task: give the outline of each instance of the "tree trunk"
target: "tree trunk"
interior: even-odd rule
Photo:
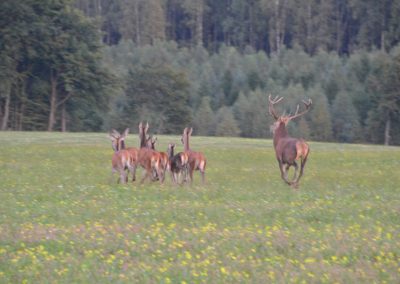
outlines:
[[[62,132],[66,132],[67,130],[67,115],[66,110],[65,103],[62,104],[61,121],[61,130]]]
[[[386,122],[385,126],[384,139],[384,145],[388,146],[390,142],[390,134],[391,122],[390,117],[389,117]]]
[[[136,0],[134,5],[135,21],[135,35],[136,43],[139,47],[141,44],[140,25],[139,6],[139,0]]]
[[[195,30],[195,34],[194,38],[195,44],[196,46],[201,45],[203,45],[203,15],[204,5],[203,0],[197,0],[197,5],[195,13],[196,13],[195,18],[195,24],[196,22]]]
[[[10,110],[10,106],[11,94],[11,89],[10,84],[7,84],[6,89],[6,95],[4,109],[4,113],[2,117],[1,130],[7,130],[8,123]]]
[[[22,131],[23,129],[23,123],[25,107],[25,103],[23,100],[20,107],[20,112],[19,112],[17,128],[18,131]]]
[[[279,13],[279,0],[276,0],[275,3],[275,29],[276,51],[279,55],[281,47],[280,44],[280,39],[281,25],[281,21]]]
[[[57,99],[57,77],[52,70],[51,75],[51,79],[50,77],[51,85],[50,104],[50,111],[48,123],[48,131],[53,131],[54,126],[56,119]]]

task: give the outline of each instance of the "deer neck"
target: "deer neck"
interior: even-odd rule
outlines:
[[[143,148],[147,148],[147,144],[146,141],[147,143],[146,139],[145,134],[146,133],[142,132],[138,135],[140,135],[140,147]]]
[[[282,121],[275,130],[274,133],[273,138],[274,146],[276,146],[279,142],[280,139],[284,138],[289,137],[289,135],[285,125]]]
[[[190,150],[189,145],[189,138],[187,135],[185,136],[183,142],[184,140],[184,150],[185,152]]]
[[[174,149],[173,148],[169,148],[168,150],[168,154],[169,158],[172,158],[174,155]]]
[[[125,149],[125,142],[122,140],[120,143],[119,149],[117,150],[121,150]]]

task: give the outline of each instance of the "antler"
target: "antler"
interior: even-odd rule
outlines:
[[[272,115],[275,119],[276,121],[279,117],[276,113],[274,109],[274,105],[280,102],[283,98],[284,97],[280,97],[280,99],[277,95],[273,100],[271,97],[271,93],[268,98],[269,100],[269,111],[270,115]]]
[[[308,112],[309,111],[312,104],[312,100],[310,99],[309,98],[308,102],[303,100],[302,101],[306,108],[305,110],[300,113],[298,113],[299,109],[299,105],[297,105],[297,108],[295,114],[293,116],[289,116],[290,121],[291,120],[300,116]]]

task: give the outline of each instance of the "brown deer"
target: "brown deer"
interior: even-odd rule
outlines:
[[[273,133],[273,142],[277,159],[279,164],[282,179],[289,185],[297,189],[300,178],[303,174],[304,167],[306,163],[310,149],[307,143],[303,139],[293,138],[289,136],[286,126],[291,120],[301,116],[308,112],[312,104],[311,98],[308,102],[303,101],[306,109],[299,113],[299,104],[294,115],[284,115],[278,116],[275,111],[274,106],[284,98],[276,96],[273,100],[269,94],[269,113],[276,120],[271,129]],[[293,181],[289,181],[287,176],[290,166],[294,166],[295,170]],[[298,167],[297,160],[301,161],[300,172],[298,175]]]
[[[192,151],[189,146],[189,138],[193,132],[193,128],[190,128],[190,129],[186,127],[183,132],[183,134],[181,140],[184,146],[184,153],[187,154],[188,158],[188,165],[189,177],[192,184],[193,180],[193,174],[194,170],[199,170],[201,174],[202,180],[203,185],[205,181],[205,179],[206,159],[203,153],[199,152]]]
[[[156,151],[148,147],[149,142],[149,138],[147,138],[147,132],[149,127],[148,122],[145,127],[142,122],[139,125],[140,148],[138,152],[138,163],[144,168],[146,172],[141,181],[142,184],[147,178],[152,180],[153,172],[154,170],[159,178],[161,184],[164,180],[164,173],[162,165],[162,158],[160,154]]]
[[[131,148],[125,149],[125,139],[129,132],[129,128],[126,128],[122,135],[114,129],[108,134],[111,139],[114,152],[112,159],[112,174],[119,173],[119,178],[117,182],[127,183],[128,179],[128,175],[126,174],[126,170],[129,170],[133,177],[132,181],[136,180],[135,179],[135,175],[137,158],[137,149]]]
[[[180,179],[180,175],[183,174],[183,177],[182,182],[186,179],[188,162],[188,157],[187,153],[183,152],[178,153],[174,155],[174,150],[175,144],[171,142],[168,146],[168,153],[169,161],[168,168],[171,174],[171,178],[174,184],[181,184]]]
[[[168,161],[169,159],[167,153],[163,152],[160,152],[156,151],[155,146],[155,145],[157,141],[157,137],[153,138],[151,135],[147,140],[147,147],[159,153],[161,158],[161,162],[160,166],[161,166],[163,172],[165,173],[166,169],[167,171]],[[158,177],[156,174],[158,173],[154,172],[156,178],[158,178]]]

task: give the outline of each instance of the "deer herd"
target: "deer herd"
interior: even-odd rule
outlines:
[[[139,134],[140,148],[125,147],[125,140],[129,133],[128,127],[121,135],[117,130],[113,129],[109,134],[114,152],[112,159],[112,173],[119,173],[118,183],[125,183],[129,181],[129,173],[132,178],[132,182],[136,180],[136,170],[138,166],[142,167],[145,172],[140,182],[142,184],[145,180],[158,181],[162,184],[165,180],[166,171],[170,173],[172,182],[181,185],[186,182],[193,183],[193,174],[195,170],[200,170],[202,183],[205,182],[206,159],[203,153],[191,150],[189,146],[189,139],[193,133],[193,128],[184,128],[181,140],[184,150],[175,154],[175,143],[169,143],[167,153],[158,151],[154,148],[158,139],[148,135],[149,124],[144,125],[141,121],[139,125]],[[299,113],[299,104],[294,115],[278,115],[273,107],[281,101],[283,97],[278,97],[273,98],[269,94],[269,114],[276,120],[271,127],[273,135],[273,143],[277,160],[283,181],[290,186],[294,188],[298,188],[300,178],[303,174],[304,169],[310,150],[309,145],[302,139],[290,137],[286,127],[290,121],[303,115],[310,110],[312,103],[311,99],[303,102],[305,109]],[[291,166],[295,169],[293,180],[288,180],[288,171]],[[300,162],[300,170],[298,173],[299,168],[298,161]]]
[[[174,154],[175,143],[169,143],[167,153],[156,151],[155,146],[157,139],[148,135],[149,124],[144,125],[141,121],[139,125],[139,134],[140,148],[131,147],[125,148],[125,140],[129,132],[128,128],[121,134],[116,130],[113,129],[109,134],[112,142],[112,147],[114,151],[112,158],[112,173],[119,173],[118,183],[127,183],[130,173],[132,177],[132,181],[136,181],[136,170],[138,166],[142,167],[145,172],[141,180],[142,184],[146,179],[154,181],[158,179],[161,184],[165,181],[165,175],[168,170],[171,174],[171,179],[176,184],[181,184],[189,180],[191,184],[193,180],[193,172],[198,169],[201,173],[203,184],[205,180],[206,159],[203,153],[194,151],[189,148],[189,137],[191,136],[193,129],[185,128],[181,140],[184,146],[184,152]]]

